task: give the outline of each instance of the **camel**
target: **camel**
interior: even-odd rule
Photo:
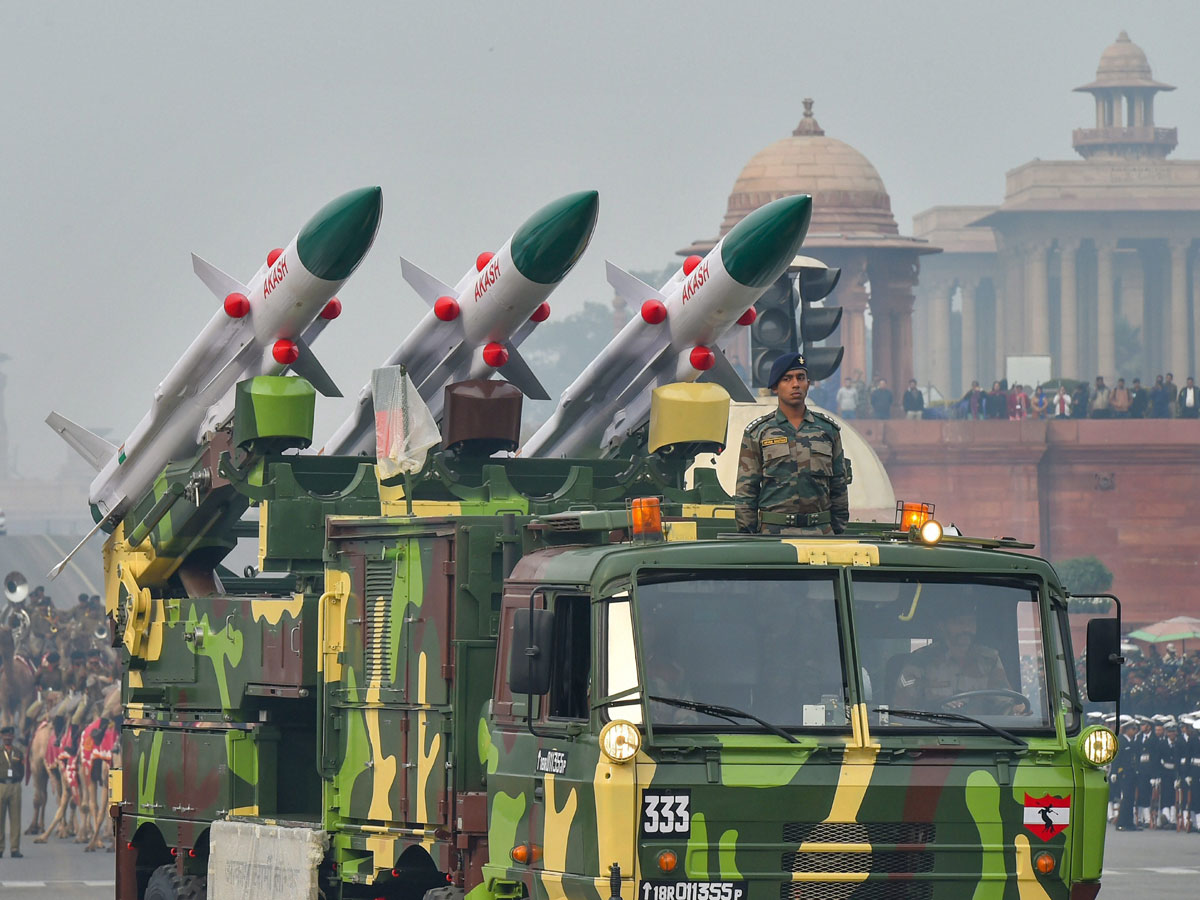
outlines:
[[[0,728],[10,725],[20,728],[24,727],[24,712],[32,700],[34,693],[34,670],[27,660],[15,654],[15,646],[12,630],[6,626],[0,626]]]
[[[101,836],[106,817],[109,795],[108,775],[114,752],[119,753],[119,727],[116,722],[121,710],[120,685],[113,684],[104,694],[99,715],[82,733],[80,742],[78,772],[84,802],[83,809],[91,812],[90,817],[85,813],[80,829],[89,838],[84,852],[91,852],[108,846]]]
[[[82,711],[87,697],[77,694],[69,694],[53,711],[55,730],[47,754],[50,777],[60,786],[59,803],[54,818],[41,834],[33,839],[33,843],[45,843],[55,828],[60,828],[59,837],[64,838],[82,832],[82,826],[76,827],[75,813],[77,808],[82,812],[77,772],[80,726],[72,720]]]
[[[48,691],[41,701],[41,707],[44,712],[39,718],[33,732],[27,756],[26,783],[32,781],[34,791],[32,820],[24,833],[34,835],[43,832],[45,823],[45,810],[48,799],[48,787],[51,783],[51,771],[48,758],[49,749],[55,738],[55,729],[52,715],[52,711],[61,699],[61,693]],[[57,804],[61,797],[61,783],[55,778],[54,783]]]

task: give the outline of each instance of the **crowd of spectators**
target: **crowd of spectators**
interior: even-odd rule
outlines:
[[[1145,716],[1162,715],[1176,716],[1200,710],[1200,652],[1179,653],[1174,644],[1168,644],[1160,654],[1155,645],[1149,645],[1149,650],[1143,654],[1126,650],[1126,662],[1123,668],[1123,688],[1121,708],[1123,713]],[[1085,659],[1077,659],[1077,678],[1080,685],[1085,684]]]
[[[1005,380],[994,381],[990,390],[984,390],[977,380],[960,400],[940,406],[927,406],[926,396],[912,379],[900,399],[899,407],[905,418],[943,418],[1009,420],[1033,419],[1130,418],[1200,418],[1200,387],[1190,375],[1182,387],[1177,384],[1172,373],[1158,376],[1150,387],[1143,386],[1140,378],[1133,378],[1129,384],[1121,377],[1112,387],[1099,375],[1091,386],[1085,382],[1057,381],[1050,386],[1010,384]],[[843,419],[889,419],[895,415],[896,397],[885,378],[876,375],[869,388],[860,371],[855,371],[833,394],[832,385],[814,386],[814,399],[823,406],[835,408]]]

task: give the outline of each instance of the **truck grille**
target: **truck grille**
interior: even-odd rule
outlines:
[[[780,900],[929,900],[932,896],[932,884],[928,882],[884,881],[874,881],[856,884],[836,882],[810,882],[785,884],[781,886]]]
[[[918,875],[931,873],[934,867],[932,850],[906,849],[914,845],[921,847],[932,844],[936,838],[936,826],[932,823],[819,823],[793,822],[783,826],[784,843],[800,845],[800,849],[781,854],[782,871],[810,875],[855,874],[862,875]],[[932,882],[906,878],[902,880],[874,880],[855,883],[812,881],[785,882],[780,889],[780,900],[928,900],[932,895]],[[852,850],[831,850],[803,849],[806,844],[860,845],[871,848],[870,852],[856,852]]]
[[[784,824],[782,840],[786,843],[859,843],[880,844],[930,844],[936,840],[936,826],[932,823],[812,823],[797,822]]]
[[[933,853],[922,852],[885,851],[869,853],[847,852],[800,852],[783,854],[782,867],[784,871],[810,873],[927,873],[933,871]]]

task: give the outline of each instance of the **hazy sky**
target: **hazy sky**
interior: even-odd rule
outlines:
[[[344,190],[374,183],[384,187],[384,217],[374,249],[341,294],[345,312],[314,346],[333,378],[352,396],[425,308],[399,276],[401,254],[453,284],[483,249],[494,250],[530,212],[564,192],[599,189],[601,216],[590,250],[551,301],[556,316],[612,295],[604,280],[604,259],[635,269],[658,269],[691,240],[715,235],[735,176],[756,151],[791,132],[809,95],[825,131],[864,152],[885,179],[902,232],[910,233],[912,214],[935,204],[1000,202],[1005,171],[1034,158],[1072,158],[1071,129],[1093,124],[1092,99],[1070,89],[1091,80],[1100,54],[1123,28],[1147,52],[1156,78],[1179,87],[1156,102],[1157,123],[1179,128],[1178,158],[1200,158],[1200,3],[1081,2],[809,3],[327,3],[4,3],[0,50],[5,168],[0,175],[0,247],[8,285],[0,352],[8,354],[7,420],[20,474],[46,476],[60,469],[68,451],[42,422],[51,407],[120,441],[143,414],[155,386],[220,303],[191,273],[192,250],[243,280],[255,273],[268,249],[285,244],[312,213]],[[349,399],[319,404],[317,436],[324,437],[348,410]]]

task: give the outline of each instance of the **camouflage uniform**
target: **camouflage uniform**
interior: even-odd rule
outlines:
[[[893,703],[899,707],[934,708],[954,695],[970,691],[991,690],[1010,690],[1010,685],[998,653],[994,648],[973,643],[961,665],[949,659],[945,645],[936,642],[910,653],[902,668],[893,691]]]
[[[736,516],[739,531],[748,533],[799,534],[841,533],[848,521],[847,466],[843,453],[839,427],[829,418],[807,408],[799,428],[794,428],[780,409],[752,421],[746,429],[741,445],[735,494]],[[784,518],[799,517],[787,523]]]

